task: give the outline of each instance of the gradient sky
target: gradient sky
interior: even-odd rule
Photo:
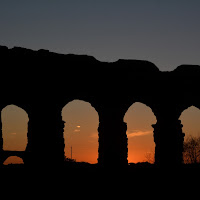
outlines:
[[[54,52],[68,54],[68,53],[93,55],[92,56],[101,61],[115,61],[119,59],[138,59],[152,61],[161,71],[170,71],[182,64],[195,64],[200,65],[200,11],[200,0],[170,0],[166,1],[158,0],[83,0],[33,0],[0,0],[0,45],[4,45],[10,48],[17,46],[28,48],[36,50],[41,49],[47,49]],[[98,145],[97,140],[98,114],[84,103],[76,102],[72,102],[63,112],[63,117],[68,121],[65,131],[65,135],[68,146],[73,145],[73,154],[77,160],[93,162],[97,159],[97,153]],[[143,138],[142,142],[152,140],[152,132],[151,125],[155,120],[155,116],[150,114],[149,108],[146,110],[137,104],[133,113],[125,115],[128,125],[127,133],[129,140],[129,162],[143,161],[144,158],[131,158],[130,152],[135,149],[140,152],[139,141]],[[14,141],[18,143],[14,138],[23,133],[25,137],[19,145],[11,148],[25,149],[26,141],[27,120],[26,113],[18,109],[14,114],[12,108],[8,108],[6,112],[4,109],[3,120],[10,121],[3,128],[4,136],[8,142],[4,144],[4,148],[10,148]],[[83,157],[79,159],[76,155],[77,150],[74,143],[73,138],[77,138],[77,142],[81,141],[87,146],[89,141],[92,148],[95,149],[92,161]],[[195,134],[200,130],[199,126],[191,124],[196,120],[191,120],[192,118],[199,119],[200,115],[196,114],[198,110],[192,109],[186,116],[184,124],[190,124],[183,127],[185,132],[189,132],[192,130]],[[151,144],[141,151],[141,155],[146,151],[151,151],[152,141],[148,144]],[[9,116],[18,114],[18,118],[5,117],[5,113]],[[81,136],[81,133],[87,135],[87,141]],[[140,123],[147,122],[149,116],[149,123],[145,125]],[[88,129],[84,126],[88,124],[92,124]],[[194,131],[191,127],[197,127]],[[73,132],[73,137],[69,135]]]
[[[166,1],[162,0],[105,0],[43,0],[0,0],[0,44],[10,47],[16,46],[20,46],[37,50],[41,48],[60,53],[89,54],[102,61],[114,61],[120,58],[149,60],[158,66],[160,70],[172,70],[182,64],[200,64],[200,42],[199,38],[200,32],[200,0],[170,0]]]

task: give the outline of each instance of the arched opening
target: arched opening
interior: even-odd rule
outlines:
[[[187,109],[183,111],[179,119],[180,119],[183,126],[183,133],[185,134],[184,141],[183,160],[183,161],[185,164],[190,163],[196,163],[196,162],[200,163],[200,125],[199,121],[200,117],[200,110],[197,108],[193,106],[192,106]]]
[[[18,107],[14,105],[7,105],[1,112],[2,128],[3,146],[3,150],[14,151],[25,151],[27,145],[27,141],[28,121],[28,115],[23,109]]]
[[[150,108],[144,104],[140,103],[134,103],[128,110],[124,116],[124,120],[127,124],[127,128],[128,148],[128,162],[130,163],[134,163],[145,162],[154,163],[155,145],[153,135],[153,131],[152,124],[155,124],[157,120],[154,114]]]
[[[10,165],[15,165],[24,164],[23,159],[17,156],[12,156],[8,157],[4,162],[3,165],[7,165],[5,166]]]
[[[65,142],[65,154],[66,158],[75,160],[77,162],[84,162],[88,163],[93,164],[97,163],[98,155],[98,134],[99,118],[98,114],[94,108],[92,107],[90,103],[78,100],[74,100],[66,105],[63,109],[62,112],[62,117],[65,122],[64,136]]]

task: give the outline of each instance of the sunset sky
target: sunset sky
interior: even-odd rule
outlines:
[[[200,65],[200,42],[199,38],[200,32],[200,0],[170,0],[166,1],[158,0],[82,0],[18,0],[0,0],[0,45],[4,45],[10,48],[17,46],[28,48],[36,50],[41,49],[47,49],[54,52],[68,54],[68,53],[93,55],[92,56],[101,61],[115,61],[119,59],[138,59],[151,61],[162,71],[170,71],[182,64],[193,64]],[[69,155],[70,146],[73,146],[73,157],[79,161],[87,161],[93,163],[97,161],[98,139],[97,131],[98,125],[98,115],[94,109],[86,102],[72,102],[67,107],[63,109],[63,117],[66,121],[65,135],[67,147],[65,152]],[[151,112],[150,108],[140,104],[136,104],[127,111],[124,121],[128,122],[128,129],[127,134],[129,141],[129,162],[136,162],[144,160],[144,153],[151,151],[154,147],[151,124],[156,122],[155,116]],[[25,149],[27,137],[20,139],[27,131],[27,114],[15,107],[5,108],[2,117],[6,124],[3,128],[4,136],[10,141],[3,146],[8,149],[17,148],[19,151]],[[196,134],[200,132],[197,120],[200,116],[196,109],[192,108],[182,115],[184,124],[184,132],[189,132]],[[77,148],[82,143],[82,149]],[[79,152],[82,152],[82,157],[79,157]],[[137,154],[130,152],[135,152],[137,149]]]
[[[90,104],[84,101],[74,100],[65,106],[62,111],[62,115],[63,119],[66,123],[64,131],[65,145],[65,155],[71,159],[71,146],[72,148],[72,158],[77,160],[92,163],[97,163],[98,153],[98,130],[99,119],[98,114]],[[146,161],[147,159],[145,155],[149,153],[153,155],[155,148],[155,144],[153,140],[153,129],[151,125],[156,123],[156,118],[150,108],[141,103],[135,103],[130,107],[125,116],[124,119],[128,127],[127,131],[128,143],[128,162],[134,162],[134,163]],[[18,107],[13,105],[10,105],[2,110],[2,121],[3,125],[2,129],[4,142],[3,150],[25,150],[27,143],[27,127],[28,117],[25,111]],[[186,137],[190,135],[200,136],[200,125],[199,121],[200,117],[200,110],[194,107],[191,107],[183,112],[180,118],[183,125],[183,132],[186,133]],[[20,162],[20,159],[13,158],[13,159],[8,160],[4,163],[16,162]]]

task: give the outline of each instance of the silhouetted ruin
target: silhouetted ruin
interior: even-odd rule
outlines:
[[[130,106],[135,102],[139,102],[143,103],[151,108],[157,119],[157,123],[152,125],[154,129],[155,153],[155,165],[161,167],[180,166],[183,159],[182,155],[183,147],[184,135],[179,117],[184,110],[193,105],[200,109],[200,95],[198,91],[200,84],[200,66],[182,65],[170,72],[161,72],[155,65],[148,61],[130,60],[120,60],[111,63],[98,61],[94,57],[81,55],[66,55],[54,53],[44,50],[35,51],[23,48],[15,47],[11,49],[0,45],[0,58],[1,66],[0,70],[1,78],[1,95],[0,106],[1,110],[8,105],[13,104],[19,106],[27,112],[29,118],[27,135],[28,143],[25,152],[13,152],[3,151],[3,143],[2,132],[0,132],[0,163],[2,166],[7,157],[17,155],[23,159],[25,166],[30,167],[35,166],[38,162],[42,166],[62,166],[64,162],[64,141],[63,134],[65,122],[62,119],[61,112],[64,106],[71,101],[76,99],[88,102],[95,108],[99,115],[99,148],[98,165],[105,167],[123,167],[128,165],[127,156],[127,134],[126,136],[127,125],[123,120],[125,114]]]

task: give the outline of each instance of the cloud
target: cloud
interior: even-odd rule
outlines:
[[[80,132],[80,130],[81,126],[77,125],[75,130],[73,131],[76,132]]]
[[[130,138],[139,136],[143,136],[151,134],[153,134],[153,131],[148,131],[136,130],[132,130],[134,131],[127,132],[127,137]]]
[[[9,133],[12,135],[16,135],[16,133]]]
[[[80,132],[80,129],[75,129],[74,132]]]

